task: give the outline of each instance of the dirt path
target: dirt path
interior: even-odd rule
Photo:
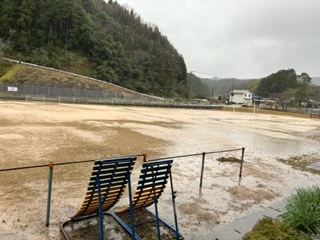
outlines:
[[[53,104],[25,102],[0,102],[0,169],[4,168],[62,162],[147,153],[149,159],[167,156],[240,148],[245,147],[245,161],[241,186],[238,181],[239,163],[219,162],[215,160],[220,157],[241,157],[241,151],[207,156],[201,194],[199,190],[201,156],[174,160],[173,173],[174,188],[177,192],[177,206],[180,229],[186,239],[195,239],[199,233],[203,234],[259,208],[267,206],[272,201],[288,196],[296,187],[315,185],[319,180],[319,175],[297,171],[275,159],[279,157],[299,156],[306,154],[319,159],[320,125],[318,120],[255,114],[202,110],[124,107],[89,105]],[[59,225],[77,210],[83,198],[91,169],[91,163],[54,167],[54,174],[50,226],[45,228],[45,217],[47,186],[47,168],[4,172],[0,172],[0,239],[60,239]],[[173,224],[169,187],[159,201],[161,217]],[[116,225],[109,224],[111,239],[125,238]],[[134,182],[139,172],[140,164],[136,164],[133,174]],[[126,204],[127,200],[123,198],[118,206]],[[81,239],[80,232],[77,238]]]

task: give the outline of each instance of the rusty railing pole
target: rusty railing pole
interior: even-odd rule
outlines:
[[[244,153],[245,149],[243,146],[242,151],[242,153],[240,165],[239,180],[240,181],[242,177],[242,172],[244,157]]]
[[[202,189],[203,175],[204,169],[204,165],[206,153],[204,151],[202,154],[202,165],[201,170],[200,185],[200,191]]]
[[[144,153],[143,156],[143,162],[147,162],[147,153]]]
[[[49,226],[50,212],[51,195],[52,185],[52,179],[54,163],[52,162],[49,163],[48,181],[48,192],[47,201],[46,218],[46,226]]]

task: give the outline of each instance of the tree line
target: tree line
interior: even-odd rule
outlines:
[[[235,89],[247,89],[254,93],[255,97],[258,99],[268,98],[273,100],[275,109],[287,110],[288,107],[298,108],[305,107],[317,107],[320,101],[320,86],[314,85],[312,83],[312,79],[305,71],[298,75],[294,69],[282,69],[278,71],[260,79],[246,79],[224,78],[216,78],[212,79],[204,78],[200,78],[191,73],[188,75],[190,90],[190,94],[200,98],[215,99],[218,97],[222,99],[229,99],[229,94]]]
[[[290,106],[293,107],[297,107],[301,108],[303,104],[307,107],[311,107],[312,103],[311,102],[312,98],[315,100],[320,100],[318,97],[318,88],[312,88],[312,78],[306,73],[297,74],[294,69],[282,69],[275,73],[273,73],[261,79],[259,79],[251,83],[248,87],[254,94],[262,98],[272,98],[277,100],[277,104],[276,107],[285,110]]]

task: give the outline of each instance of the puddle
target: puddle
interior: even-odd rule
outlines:
[[[306,167],[312,169],[319,171],[320,171],[320,162],[316,162],[316,163],[311,164]]]

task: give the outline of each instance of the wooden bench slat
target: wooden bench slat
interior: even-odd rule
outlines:
[[[88,187],[83,201],[80,208],[74,216],[70,217],[75,220],[77,217],[81,217],[89,215],[93,213],[97,213],[99,206],[98,188],[96,178],[99,178],[100,182],[101,203],[103,211],[106,211],[113,207],[123,194],[127,184],[134,165],[137,157],[124,157],[124,158],[96,160],[93,167],[92,173],[89,179]]]

